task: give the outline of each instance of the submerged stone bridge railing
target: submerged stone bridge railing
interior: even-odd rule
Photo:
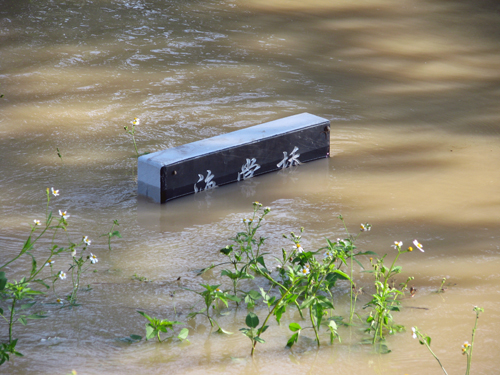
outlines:
[[[152,198],[155,202],[162,203],[183,196],[200,192],[230,183],[247,179],[266,173],[279,170],[317,159],[329,157],[330,149],[330,125],[329,120],[307,113],[292,116],[173,148],[141,156],[138,160],[138,194]]]

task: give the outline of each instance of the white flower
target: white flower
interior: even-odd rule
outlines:
[[[98,262],[98,258],[93,254],[91,252],[89,258],[91,263],[94,264]]]
[[[60,271],[58,275],[61,280],[67,279],[66,278],[66,273],[62,271]]]
[[[59,210],[59,215],[65,220],[70,217],[70,216],[71,215],[67,214],[67,211],[63,211]]]
[[[462,353],[465,354],[466,354],[467,351],[470,346],[471,345],[467,342],[469,341],[465,341],[463,345],[462,346]]]
[[[215,291],[218,293],[222,293],[222,290],[221,289],[217,287]]]
[[[72,257],[76,257],[76,250],[77,249],[73,248],[71,254]]]
[[[371,225],[367,223],[366,224],[362,224],[361,222],[360,229],[362,231],[370,231],[371,229]]]
[[[414,327],[412,327],[412,333],[413,331],[412,337],[415,339],[417,339],[416,328]]]
[[[51,191],[54,196],[59,196],[59,190],[54,190],[53,186],[51,189]]]
[[[307,265],[301,269],[300,272],[301,275],[306,275],[310,273],[309,267]]]
[[[413,242],[413,243],[421,252],[425,252],[424,251],[422,244],[421,244],[415,239]]]
[[[91,244],[91,240],[89,240],[88,236],[84,236],[83,238],[83,242],[87,245],[90,245]]]
[[[332,251],[331,250],[327,250],[324,255],[326,258],[333,257],[334,255]]]
[[[394,245],[391,245],[391,247],[395,248],[393,249],[398,249],[399,247],[399,249],[403,246],[403,242],[401,241],[394,241]]]
[[[134,120],[132,122],[133,125],[135,126],[140,124],[140,119],[138,118],[134,118]]]
[[[299,253],[303,253],[304,251],[299,242],[298,244],[297,242],[296,246],[298,254]]]
[[[36,220],[35,218],[34,223],[37,227],[38,226],[42,224],[41,223],[40,220]]]
[[[63,301],[59,298],[57,298],[56,301],[57,303],[62,304],[63,304]]]
[[[52,260],[50,260],[46,262],[44,266],[52,266],[55,262]]]

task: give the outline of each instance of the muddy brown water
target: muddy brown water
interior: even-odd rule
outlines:
[[[493,374],[499,372],[500,244],[500,148],[500,6],[494,1],[324,1],[231,0],[225,1],[2,1],[0,4],[0,123],[1,171],[0,264],[18,253],[34,219],[44,218],[45,188],[53,186],[61,192],[51,203],[51,210],[67,210],[70,215],[68,233],[75,240],[86,234],[92,239],[91,251],[100,259],[82,282],[94,289],[80,294],[81,307],[58,310],[50,293],[41,306],[50,317],[14,328],[24,358],[16,358],[0,368],[6,374],[65,374],[74,369],[80,374],[191,374],[204,373],[282,374],[441,374],[435,359],[406,332],[389,337],[390,354],[381,356],[359,342],[363,337],[358,328],[341,329],[342,342],[330,345],[325,334],[319,351],[306,330],[294,350],[284,349],[289,330],[273,322],[252,361],[248,339],[237,331],[244,326],[245,308],[218,318],[232,336],[214,335],[201,317],[188,322],[190,344],[142,342],[130,345],[119,340],[131,334],[144,335],[144,319],[135,312],[140,309],[158,317],[187,321],[186,315],[200,300],[180,287],[197,288],[200,282],[219,283],[218,271],[197,278],[195,270],[219,261],[218,250],[227,244],[257,200],[272,208],[261,234],[268,238],[266,250],[278,256],[286,243],[280,235],[304,227],[303,246],[309,250],[324,246],[324,237],[335,239],[344,233],[337,216],[342,213],[351,231],[356,232],[361,222],[370,222],[374,229],[360,238],[358,248],[393,256],[392,241],[420,240],[426,251],[402,255],[403,276],[414,276],[415,298],[406,298],[395,320],[408,328],[415,325],[433,338],[432,347],[450,374],[465,372],[466,358],[460,354],[463,341],[470,340],[475,304],[486,308],[479,322],[471,374]],[[309,112],[331,120],[331,158],[173,201],[160,207],[136,195],[136,163],[132,142],[122,129],[135,117],[142,119],[136,137],[140,152],[160,150],[302,112]],[[347,316],[347,284],[336,290],[336,314]],[[103,235],[117,219],[123,238],[114,240],[111,252]],[[355,273],[367,294],[360,296],[360,307],[367,302],[371,288],[369,275]],[[19,261],[6,269],[11,278],[21,278],[24,262]],[[449,280],[445,294],[434,294],[444,276]],[[2,341],[7,335],[6,323],[0,323]],[[56,259],[61,267],[69,262],[69,256]],[[41,255],[49,243],[45,240],[36,251]],[[298,318],[293,310],[286,317],[287,323]],[[134,274],[152,282],[133,281]]]

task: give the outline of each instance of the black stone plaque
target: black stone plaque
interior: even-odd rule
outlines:
[[[230,183],[240,181],[266,173],[298,165],[316,159],[329,157],[330,147],[330,125],[328,120],[308,113],[303,113],[274,121],[165,150],[138,157],[138,193],[150,197],[155,201],[161,203],[186,195],[200,192]]]

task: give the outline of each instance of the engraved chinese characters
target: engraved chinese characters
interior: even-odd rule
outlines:
[[[289,167],[292,166],[301,164],[298,158],[301,155],[296,153],[299,149],[299,148],[295,146],[293,150],[290,154],[289,157],[286,151],[282,151],[284,156],[281,162],[277,164],[277,167],[280,168],[284,169]]]
[[[239,172],[237,172],[236,181],[242,181],[254,177],[257,170],[261,169],[260,173],[266,173],[267,171],[262,171],[262,165],[257,163],[257,158],[246,158],[246,162],[241,167]],[[197,193],[206,190],[212,189],[218,186],[215,181],[215,176],[211,170],[207,170],[206,176],[202,174],[198,174],[198,180],[194,185],[194,192]],[[290,154],[286,151],[282,151],[283,155],[283,159],[276,165],[279,168],[283,169],[302,164],[299,159],[301,154],[298,153],[299,149],[296,145]],[[232,182],[233,180],[228,176],[222,179],[222,184],[228,183],[227,182],[228,177]],[[264,167],[264,169],[268,169],[268,167]]]
[[[246,159],[246,164],[242,165],[241,172],[238,173],[238,176],[237,181],[239,181],[242,179],[244,180],[248,178],[252,178],[253,177],[256,170],[260,169],[260,165],[256,163],[256,158],[251,158],[253,159]]]
[[[195,193],[200,192],[204,190],[212,189],[216,187],[217,187],[215,181],[212,181],[214,177],[214,176],[210,170],[207,170],[207,174],[206,179],[203,174],[198,174],[199,178],[197,182],[197,183],[194,184],[194,191]],[[205,184],[205,188],[199,188],[198,189],[197,184],[203,181],[204,179]]]

